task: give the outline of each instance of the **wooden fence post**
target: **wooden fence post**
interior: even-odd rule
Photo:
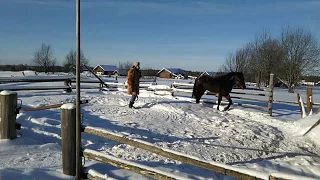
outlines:
[[[299,93],[297,93],[297,98],[300,110],[301,116],[301,117],[305,117],[305,113],[304,104],[301,97]]]
[[[16,129],[17,101],[17,93],[12,91],[7,91],[5,90],[0,93],[1,99],[0,97],[1,109],[1,113],[0,132],[0,139],[14,139],[17,137],[16,133]]]
[[[270,74],[269,87],[269,97],[268,108],[268,112],[270,116],[272,116],[273,100],[273,95],[274,87],[273,80],[274,74],[272,73]]]
[[[63,173],[67,175],[74,176],[76,175],[76,108],[75,104],[71,103],[68,103],[61,106],[61,115],[60,113],[61,119],[61,135],[62,153]]]
[[[64,82],[64,86],[69,86],[69,88],[64,91],[69,93],[72,92],[71,83],[72,82],[71,79],[66,79]]]
[[[312,98],[312,88],[308,87],[306,92],[307,104],[307,111],[308,115],[311,115],[312,113],[312,107],[313,109],[312,104],[313,106],[312,101],[313,103]]]

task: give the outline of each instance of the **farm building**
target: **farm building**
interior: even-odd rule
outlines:
[[[217,75],[216,72],[204,71],[206,72],[201,73],[199,77],[203,76],[204,75],[208,75],[213,77]]]
[[[96,74],[103,75],[112,75],[119,74],[118,69],[116,66],[112,65],[97,65],[93,70]]]
[[[158,77],[163,78],[173,79],[178,78],[183,78],[185,75],[185,71],[179,68],[165,68],[161,69],[157,74],[158,74]]]

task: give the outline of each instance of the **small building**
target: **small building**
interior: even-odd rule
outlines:
[[[198,76],[200,77],[204,75],[208,75],[214,77],[217,75],[216,72],[215,72],[206,71],[202,73]]]
[[[179,78],[183,78],[185,75],[186,74],[185,71],[179,68],[164,68],[162,69],[157,73],[158,77],[163,78],[174,79]]]
[[[112,75],[119,74],[119,72],[117,66],[111,65],[100,65],[100,64],[96,66],[93,70],[96,74],[101,75]]]

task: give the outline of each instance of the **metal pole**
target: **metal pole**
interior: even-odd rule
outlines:
[[[81,151],[82,146],[81,143],[81,118],[80,99],[80,0],[76,0],[76,179],[80,180],[82,172]]]

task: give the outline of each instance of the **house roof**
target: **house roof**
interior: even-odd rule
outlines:
[[[201,76],[205,74],[209,75],[210,76],[216,76],[216,72],[206,71],[202,73],[201,73],[200,77]]]
[[[118,71],[118,70],[117,66],[111,65],[102,65],[98,64],[94,69],[95,69],[100,66],[104,71],[114,71],[112,72],[117,71]]]
[[[165,68],[161,69],[158,73],[158,74],[164,70],[165,70],[175,75],[184,74],[185,74],[184,70],[183,70],[179,68]]]

